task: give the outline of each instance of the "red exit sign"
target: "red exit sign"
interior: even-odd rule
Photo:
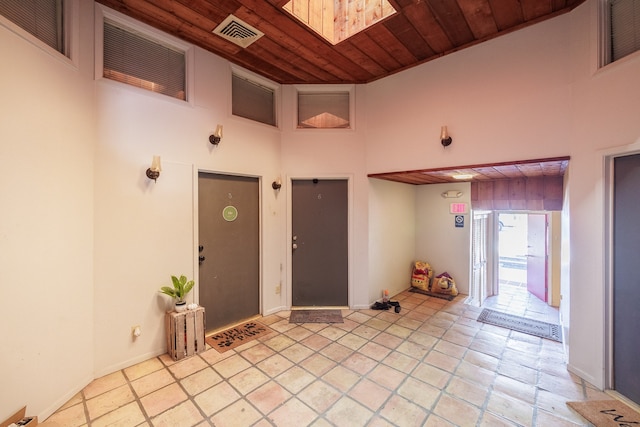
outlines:
[[[465,203],[451,203],[450,206],[450,213],[453,214],[464,214],[468,213],[467,208],[467,204]]]

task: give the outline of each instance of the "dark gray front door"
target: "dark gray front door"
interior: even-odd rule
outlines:
[[[613,263],[613,334],[614,386],[617,391],[640,405],[640,370],[638,366],[640,359],[640,341],[638,332],[640,325],[640,275],[638,269],[640,256],[640,188],[640,155],[633,155],[614,159],[614,224]]]
[[[259,184],[257,178],[221,175],[200,172],[198,181],[199,243],[200,268],[199,273],[199,301],[201,306],[205,307],[207,333],[260,314],[259,263]]]
[[[292,306],[348,306],[348,180],[293,180],[292,185]]]

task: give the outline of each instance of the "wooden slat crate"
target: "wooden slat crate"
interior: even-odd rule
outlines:
[[[166,313],[165,319],[167,346],[167,351],[173,360],[179,360],[184,358],[204,351],[205,347],[205,311],[203,307],[199,307],[193,310],[189,310],[179,313],[174,311]]]

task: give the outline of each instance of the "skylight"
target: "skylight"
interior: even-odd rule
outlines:
[[[282,8],[293,16],[326,39],[334,45],[377,23],[383,19],[396,13],[396,11],[387,0],[358,0],[354,1],[344,0],[291,0]]]

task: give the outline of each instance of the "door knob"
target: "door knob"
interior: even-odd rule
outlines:
[[[205,257],[201,255],[199,257],[199,262],[202,263],[205,259]]]
[[[204,250],[204,246],[203,245],[199,245],[198,249],[200,253],[201,252]]]
[[[295,241],[297,241],[297,237],[295,234],[293,237],[292,235],[292,240]]]
[[[294,243],[293,245],[292,243],[292,248],[295,249],[297,249],[298,245]]]

